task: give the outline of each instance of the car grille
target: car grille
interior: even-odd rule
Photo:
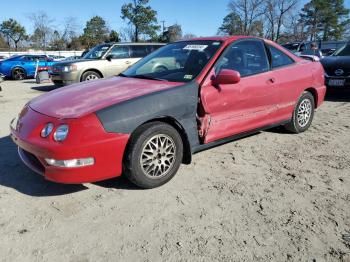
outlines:
[[[350,76],[350,71],[349,69],[339,68],[332,68],[330,69],[328,68],[325,70],[328,76],[341,77],[346,77]],[[343,73],[342,74],[338,74],[334,73],[339,69],[343,70]]]

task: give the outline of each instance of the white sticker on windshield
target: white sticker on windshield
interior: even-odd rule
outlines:
[[[186,75],[185,74],[184,79],[191,80],[193,77],[193,75]]]
[[[201,51],[205,50],[208,46],[209,45],[188,45],[186,46],[182,49],[187,50],[194,50]]]

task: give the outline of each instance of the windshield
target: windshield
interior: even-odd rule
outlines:
[[[350,56],[350,43],[348,43],[344,45],[333,54],[333,56]]]
[[[197,40],[199,41],[186,41],[170,44],[157,50],[134,65],[124,72],[121,76],[128,77],[160,80],[176,82],[188,82],[196,78],[218,50],[223,42],[219,41]]]
[[[106,52],[108,51],[111,46],[110,44],[102,44],[104,45],[99,45],[90,50],[83,58],[86,59],[101,59]]]

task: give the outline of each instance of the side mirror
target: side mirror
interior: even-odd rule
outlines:
[[[111,55],[107,55],[106,60],[111,61],[114,57],[114,55],[110,54]]]
[[[215,86],[230,84],[236,84],[240,82],[241,77],[239,72],[234,70],[226,69],[224,69],[220,71],[219,74],[212,79],[212,84]]]

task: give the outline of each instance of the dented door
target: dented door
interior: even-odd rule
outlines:
[[[250,61],[243,71],[240,67],[222,65],[231,63],[227,60],[235,58],[229,55],[230,50],[226,50],[222,56],[202,84],[200,93],[202,112],[200,119],[200,134],[204,143],[207,143],[244,132],[249,131],[265,126],[274,122],[271,117],[277,108],[278,98],[278,84],[276,81],[275,73],[269,70],[269,63],[267,59],[264,46],[262,45],[260,50],[260,40],[245,40],[240,42],[240,46],[243,46],[243,59],[247,56],[244,52],[251,52],[247,54],[252,58],[254,54],[257,56],[256,61]],[[226,85],[214,86],[212,79],[219,73],[222,68],[240,71],[242,76],[239,83]],[[238,54],[236,43],[232,43],[231,49]],[[260,53],[252,54],[255,45],[257,45]],[[251,50],[245,45],[252,45]],[[259,41],[259,43],[252,43],[251,41]],[[259,66],[253,65],[260,62]],[[256,68],[260,67],[261,73]],[[252,70],[257,70],[253,75]],[[249,66],[252,68],[250,72]]]

